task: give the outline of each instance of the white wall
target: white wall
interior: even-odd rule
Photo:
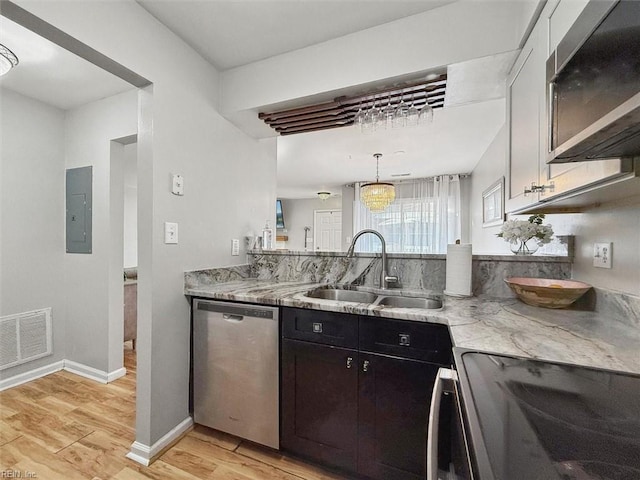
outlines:
[[[551,224],[556,235],[575,235],[575,256],[572,271],[572,278],[591,284],[596,287],[615,290],[634,295],[640,295],[640,200],[636,197],[625,204],[605,204],[583,213],[575,214],[551,214],[546,216],[545,223]],[[506,125],[498,134],[472,172],[471,231],[474,254],[511,254],[507,242],[495,236],[500,232],[500,226],[482,228],[482,213],[481,196],[483,191],[505,174],[507,131]],[[594,242],[613,242],[613,269],[594,268],[592,263],[593,247]]]
[[[138,132],[138,302],[139,307],[138,340],[136,440],[148,447],[188,417],[189,381],[189,306],[183,294],[183,271],[202,267],[236,264],[245,261],[243,256],[231,257],[231,238],[241,238],[249,229],[260,231],[266,218],[275,219],[275,195],[276,175],[275,142],[255,142],[237,129],[217,113],[219,77],[215,69],[132,0],[117,2],[36,2],[17,0],[20,6],[153,82],[153,86],[141,92],[141,111]],[[163,242],[163,225],[165,221],[178,222],[180,244],[167,246]],[[171,173],[181,173],[185,180],[185,195],[179,198],[169,192]],[[113,25],[118,25],[118,35],[113,34]]]
[[[482,227],[482,193],[495,182],[505,175],[506,155],[507,129],[506,124],[498,133],[481,158],[471,174],[470,218],[471,230],[471,239],[474,254],[511,254],[508,243],[495,235],[500,232],[500,226]]]
[[[124,207],[124,268],[128,268],[137,267],[137,181],[137,142],[124,146]]]
[[[66,311],[64,289],[65,213],[64,116],[64,111],[5,89],[0,89],[0,118],[1,124],[0,165],[0,316],[52,307],[53,343],[53,355],[2,371],[0,378],[7,378],[63,359],[65,352],[65,325]]]
[[[122,191],[123,184],[122,165],[117,173],[111,171],[112,140],[136,134],[137,130],[137,90],[132,90],[67,111],[65,121],[65,149],[66,169],[93,165],[92,254],[65,254],[65,280],[67,303],[67,359],[107,372],[122,367],[122,353],[120,348],[120,363],[110,366],[110,362],[107,339],[109,335],[110,316],[121,317],[123,301],[110,303],[109,291],[112,287],[109,282],[112,241],[121,244],[122,221],[113,223],[111,215],[111,175],[115,175]],[[119,289],[122,290],[122,272],[119,276]],[[122,271],[122,260],[117,264]],[[120,260],[123,251],[120,247]],[[117,218],[122,218],[122,211]]]
[[[298,251],[304,250],[304,227],[307,226],[311,229],[308,233],[307,250],[315,250],[314,239],[314,210],[342,210],[342,201],[341,197],[336,195],[331,197],[324,201],[318,198],[306,199],[282,199],[284,217],[286,229],[286,233],[281,233],[288,236],[288,240],[284,247],[291,250]],[[279,236],[282,231],[278,229]]]
[[[355,196],[355,190],[353,186],[345,186],[342,187],[342,250],[347,252],[354,234],[353,229],[353,215]]]
[[[548,215],[546,220],[553,225],[555,231],[565,234],[575,235],[575,258],[571,277],[598,287],[640,296],[640,198],[635,196],[635,200],[625,204],[604,204],[587,212],[578,214]],[[612,242],[612,269],[607,269],[593,267],[593,245],[597,242]]]

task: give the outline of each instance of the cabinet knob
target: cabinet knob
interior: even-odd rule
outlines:
[[[367,372],[370,364],[371,363],[367,360],[366,359],[363,363],[363,372]]]
[[[352,368],[353,358],[351,357],[347,357],[346,362],[346,367],[347,369],[351,369]]]

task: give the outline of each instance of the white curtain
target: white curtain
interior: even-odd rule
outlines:
[[[360,201],[360,183],[355,183],[354,220],[354,233],[367,228],[379,231],[384,237],[387,244],[387,252],[404,253],[446,253],[447,244],[459,239],[461,234],[461,224],[460,213],[461,205],[460,180],[459,175],[443,175],[437,177],[395,184],[396,192],[396,200],[382,213],[372,213]],[[366,235],[358,241],[357,251],[366,252],[380,252],[380,242],[373,236]]]

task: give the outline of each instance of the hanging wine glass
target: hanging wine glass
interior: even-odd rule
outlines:
[[[407,109],[406,120],[406,125],[412,127],[418,125],[419,121],[420,110],[415,106],[415,99],[412,93],[411,100],[411,106]]]
[[[354,124],[362,133],[365,114],[365,113],[362,108],[362,101],[361,101],[357,112],[354,117]]]
[[[374,96],[372,107],[365,114],[362,128],[362,132],[366,134],[370,134],[375,132],[378,127],[380,116],[380,111],[376,105],[377,100]]]
[[[400,98],[400,102],[396,108],[394,112],[392,123],[393,128],[403,128],[406,124],[406,120],[408,108],[404,100],[404,92],[402,92]]]
[[[433,122],[433,108],[431,107],[427,98],[423,107],[420,111],[418,120],[420,124],[429,124]]]
[[[382,110],[381,114],[380,123],[381,127],[386,129],[391,128],[394,115],[395,109],[391,103],[391,93],[389,93],[387,104]]]

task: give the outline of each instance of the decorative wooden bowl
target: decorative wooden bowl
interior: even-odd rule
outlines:
[[[512,277],[504,280],[505,282],[521,300],[525,303],[533,306],[558,309],[567,307],[573,303],[588,291],[592,286],[582,282],[571,280],[565,280],[537,278]]]

